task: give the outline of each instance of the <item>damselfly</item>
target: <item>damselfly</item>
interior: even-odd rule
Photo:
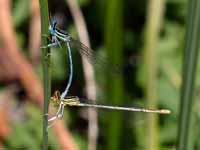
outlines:
[[[58,118],[62,118],[63,117],[64,107],[67,106],[73,106],[86,107],[90,107],[106,109],[119,110],[129,111],[140,112],[151,113],[168,114],[170,113],[170,110],[164,109],[159,109],[161,110],[155,109],[149,109],[133,107],[127,107],[106,105],[96,104],[91,101],[86,102],[88,101],[85,99],[80,99],[79,97],[75,96],[67,97],[61,100],[60,96],[60,92],[56,90],[52,98],[51,96],[51,101],[53,101],[56,105],[60,105],[61,102],[62,104],[61,108],[58,109],[61,111],[57,112],[56,116],[53,117],[48,120],[51,121],[52,121]],[[83,101],[85,102],[82,102]]]

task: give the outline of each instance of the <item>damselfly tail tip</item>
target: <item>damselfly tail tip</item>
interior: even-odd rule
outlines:
[[[170,110],[166,109],[161,109],[160,112],[162,114],[170,114],[172,112]]]

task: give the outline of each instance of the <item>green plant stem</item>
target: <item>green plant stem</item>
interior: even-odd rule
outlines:
[[[180,111],[180,115],[178,133],[178,142],[177,149],[180,150],[188,150],[188,145],[190,141],[189,136],[191,120],[192,106],[193,102],[194,86],[194,82],[196,73],[196,69],[198,57],[198,53],[200,34],[200,1],[198,0],[190,0],[189,3],[189,7],[187,21],[186,42],[184,54],[183,71],[182,75],[183,81],[181,94]]]
[[[50,81],[51,83],[50,72],[50,51],[48,48],[44,48],[43,50],[42,48],[42,54],[43,72],[44,92],[44,101],[43,118],[43,150],[47,150],[48,148],[48,133],[47,129],[48,125],[48,110],[50,95],[51,91],[51,87]],[[49,33],[48,29],[49,23],[48,7],[48,3],[47,0],[40,0],[40,4],[41,20],[41,35],[48,35]],[[41,45],[43,45],[43,46],[48,44],[47,41],[47,39],[41,36]]]
[[[147,16],[146,30],[145,34],[144,45],[146,71],[146,95],[147,103],[148,107],[153,108],[157,108],[157,96],[156,92],[157,80],[157,73],[156,56],[156,52],[157,44],[159,39],[160,27],[162,20],[164,12],[165,0],[150,0],[148,5]],[[158,118],[159,117],[154,114],[147,114],[147,121],[146,126],[147,124],[146,131],[146,142],[145,149],[150,150],[158,150],[159,148],[159,142],[158,138],[159,134],[158,123]]]
[[[121,64],[122,58],[123,42],[122,38],[123,30],[122,22],[123,18],[123,1],[121,0],[110,0],[106,2],[106,4],[107,8],[105,24],[105,46],[108,57],[114,65],[115,64]],[[113,118],[108,120],[108,124],[109,124],[108,128],[106,129],[107,133],[107,140],[105,141],[108,141],[106,149],[110,150],[114,150],[121,149],[120,146],[122,139],[120,138],[122,133],[122,113],[120,112],[110,112],[108,118]],[[121,104],[124,97],[123,94],[123,82],[122,77],[119,73],[117,76],[112,76],[111,74],[107,73],[107,91],[106,95],[108,100],[112,101],[113,104],[117,104],[119,105]]]

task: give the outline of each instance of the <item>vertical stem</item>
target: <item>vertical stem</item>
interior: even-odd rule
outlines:
[[[150,0],[148,6],[147,15],[147,19],[145,37],[144,47],[146,66],[146,76],[147,74],[146,81],[146,95],[147,103],[148,107],[155,108],[157,107],[156,85],[156,77],[157,73],[156,60],[156,49],[159,36],[160,28],[164,12],[164,1],[166,0]],[[147,122],[146,124],[148,125],[146,133],[149,136],[146,136],[146,143],[145,148],[149,150],[158,150],[159,146],[158,135],[158,119],[156,115],[154,114],[147,114]]]
[[[108,57],[113,64],[121,64],[122,60],[123,40],[122,41],[123,31],[123,5],[124,1],[122,0],[108,0],[109,1],[106,1],[107,10],[106,8],[105,31],[105,44],[106,52],[108,55]],[[106,129],[107,133],[106,142],[107,140],[107,147],[103,149],[113,150],[116,150],[121,149],[120,145],[122,140],[121,138],[123,121],[122,120],[122,112],[116,112],[116,111],[108,114],[107,118],[108,126]],[[106,81],[107,83],[106,96],[108,100],[112,101],[113,104],[121,104],[124,96],[123,89],[123,81],[122,77],[120,73],[114,76],[109,72],[107,72],[107,77]]]
[[[44,102],[43,119],[43,150],[47,150],[48,148],[48,134],[47,130],[48,124],[48,110],[50,95],[51,91],[50,82],[50,50],[47,48],[43,49],[42,50],[42,55],[43,69],[43,73],[44,91]],[[49,31],[48,30],[49,21],[48,8],[48,4],[47,0],[40,0],[40,4],[41,20],[41,35],[48,35]],[[46,39],[41,36],[41,45],[43,45],[43,46],[48,44]]]
[[[196,72],[198,56],[198,52],[200,35],[200,1],[198,0],[190,0],[189,3],[189,7],[187,19],[186,41],[186,43],[184,53],[183,71],[182,74],[183,81],[182,88],[181,96],[180,109],[180,116],[178,132],[178,142],[177,149],[180,150],[187,150],[190,138],[189,140],[189,132],[191,121],[191,116],[193,100],[194,83]]]

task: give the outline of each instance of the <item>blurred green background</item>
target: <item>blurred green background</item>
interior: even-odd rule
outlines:
[[[188,5],[186,0],[165,0],[161,1],[141,0],[78,0],[78,5],[80,6],[86,22],[92,49],[94,49],[96,57],[103,55],[114,64],[118,65],[120,70],[117,74],[112,67],[107,69],[103,67],[99,67],[95,68],[95,75],[98,87],[97,92],[97,102],[105,104],[111,104],[129,106],[136,106],[150,108],[163,108],[171,110],[171,114],[167,115],[152,115],[141,113],[124,112],[103,110],[98,110],[98,129],[97,150],[171,150],[175,149],[177,135],[181,80],[181,72],[183,61],[183,51],[185,44],[186,21],[187,9]],[[15,97],[13,111],[18,110],[15,117],[11,118],[11,133],[4,139],[2,139],[2,144],[5,149],[29,149],[34,150],[41,149],[42,135],[42,112],[37,106],[24,99],[26,94],[22,88],[19,88]],[[31,16],[30,9],[31,1],[25,0],[14,0],[12,3],[12,17],[17,37],[18,43],[22,49],[21,53],[25,54],[28,59],[32,62],[32,66],[37,74],[42,80],[42,66],[39,57],[33,62],[31,58],[29,45],[30,37]],[[74,107],[76,108],[66,107],[64,117],[64,122],[72,135],[75,142],[81,150],[87,149],[88,141],[87,129],[88,125],[87,109]],[[64,49],[53,48],[51,55],[52,87],[52,93],[56,90],[62,91],[65,87],[68,80],[68,59]],[[75,28],[72,16],[66,1],[49,0],[49,12],[52,18],[58,19],[60,28],[70,33],[74,38],[78,39],[77,29]],[[69,95],[75,95],[86,98],[85,80],[84,79],[82,63],[78,51],[73,49],[74,76]],[[190,143],[191,149],[200,149],[200,145],[198,139],[200,136],[199,124],[200,120],[199,101],[194,101],[192,112],[192,143]],[[60,149],[57,139],[51,128],[49,131],[49,150]],[[199,78],[199,71],[197,71],[197,79],[195,85],[195,100],[199,97],[200,82]],[[2,82],[0,91],[4,91],[12,83]],[[42,50],[38,47],[38,52]]]

